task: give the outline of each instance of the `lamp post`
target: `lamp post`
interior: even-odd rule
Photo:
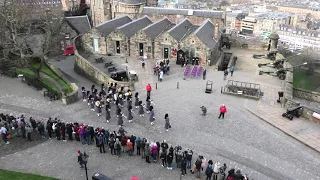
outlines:
[[[90,180],[88,178],[88,173],[87,170],[88,172],[87,165],[87,164],[89,157],[86,153],[85,151],[82,157],[85,167],[86,176],[86,180]]]

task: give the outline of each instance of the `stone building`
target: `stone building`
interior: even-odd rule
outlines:
[[[114,31],[109,34],[107,38],[107,47],[108,51],[114,54],[119,54],[127,56],[144,56],[144,48],[143,43],[137,43],[134,38],[132,38],[137,32],[151,24],[152,24],[152,21],[146,16],[143,17],[135,20],[123,25],[119,27]]]
[[[177,24],[186,18],[193,24],[196,25],[200,25],[209,18],[212,23],[217,24],[217,22],[221,28],[223,25],[223,20],[224,16],[223,15],[223,11],[206,10],[186,9],[176,9],[172,8],[172,9],[168,8],[150,7],[143,7],[141,12],[140,15],[141,16],[147,15],[152,21],[156,21],[166,17],[173,23]]]
[[[173,27],[166,32],[157,37],[155,41],[155,48],[158,52],[157,55],[161,54],[160,58],[165,58],[163,59],[170,58],[176,58],[176,51],[183,48],[182,40],[185,38],[193,32],[199,27],[197,26],[192,24],[188,19],[184,19],[184,20]],[[194,54],[189,55],[191,58]]]
[[[184,9],[176,9],[164,8],[156,7],[158,3],[158,0],[103,0],[91,0],[90,5],[92,24],[95,26],[104,22],[108,20],[126,15],[133,19],[137,19],[146,15],[154,22],[162,19],[166,17],[173,23],[177,24],[187,17],[191,23],[196,25],[200,25],[209,18],[214,24],[219,23],[220,27],[222,27],[224,19],[223,11],[206,10]]]
[[[115,55],[119,55],[135,57],[147,56],[150,59],[170,59],[175,61],[177,57],[177,53],[182,51],[186,58],[198,57],[202,64],[214,64],[219,58],[221,54],[220,46],[220,38],[221,34],[219,30],[219,24],[213,25],[209,18],[200,25],[200,26],[192,24],[189,19],[186,18],[177,24],[172,23],[169,19],[165,17],[160,20],[153,22],[146,16],[132,21],[130,17],[125,16],[110,20],[93,28],[90,32],[87,33],[81,38],[84,43],[85,49],[100,54],[105,54],[110,53]]]
[[[151,59],[159,58],[163,58],[163,51],[162,47],[159,46],[159,41],[156,41],[157,37],[159,36],[174,26],[174,24],[166,18],[162,18],[164,19],[155,22],[146,27],[139,31],[131,38],[132,42],[136,42],[136,47],[141,47],[143,48],[138,51],[141,52],[137,55],[139,56],[143,54],[147,55],[148,58],[153,58]],[[168,48],[167,51],[169,50]]]
[[[209,64],[211,65],[216,63],[221,54],[220,45],[221,41],[220,38],[221,32],[220,34],[218,25],[214,26],[210,20],[207,20],[191,34],[187,37],[183,39],[182,43],[183,48],[188,50],[190,53],[189,57],[198,57],[200,60],[201,64]]]
[[[108,20],[126,15],[133,19],[136,19],[143,16],[139,16],[141,9],[145,6],[157,6],[158,2],[158,0],[91,0],[90,3],[90,7],[92,23],[95,26],[104,22]]]
[[[107,43],[107,41],[109,34],[116,30],[116,28],[117,28],[126,24],[132,21],[128,16],[124,16],[118,18],[107,21],[91,29],[91,31],[82,36],[82,40],[84,45],[84,49],[91,52],[101,54],[105,54],[110,53],[114,54],[115,53],[114,46],[116,45],[110,44],[111,41]],[[119,46],[119,50],[120,52],[120,48]]]

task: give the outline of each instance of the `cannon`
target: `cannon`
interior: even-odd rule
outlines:
[[[259,55],[255,54],[254,53],[253,58],[257,59],[261,59],[264,58],[272,60],[276,60],[276,57],[277,51],[271,51],[266,55]]]
[[[290,68],[284,68],[274,71],[259,71],[259,75],[267,74],[269,75],[278,77],[280,80],[284,80],[286,77],[286,72],[290,70]]]
[[[289,119],[290,120],[292,120],[294,116],[298,118],[302,115],[301,114],[302,106],[297,106],[295,107],[294,107],[287,109],[287,111],[281,115],[283,116],[281,117],[285,117]]]
[[[258,67],[267,66],[274,68],[279,69],[283,68],[283,65],[285,60],[283,59],[279,60],[277,60],[272,63],[260,63],[259,62]]]
[[[273,71],[259,71],[259,75],[267,74],[269,75],[278,77],[280,80],[284,80],[286,77],[286,72],[289,71],[291,70],[289,69],[291,69],[302,66],[307,65],[307,62],[303,63],[289,68],[283,68]]]

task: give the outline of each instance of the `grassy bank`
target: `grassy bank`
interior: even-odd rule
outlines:
[[[298,88],[305,89],[305,90],[319,92],[320,90],[320,74],[315,72],[313,75],[307,75],[306,70],[300,69],[299,70],[295,70],[293,76],[293,84],[294,88]]]
[[[0,179],[7,180],[57,180],[59,179],[48,177],[46,177],[38,175],[23,173],[11,171],[4,170],[0,169]]]
[[[72,90],[71,86],[57,75],[46,65],[44,64],[42,67],[41,72],[45,73],[46,74],[55,80],[62,88],[64,90],[68,93],[72,92]],[[38,69],[40,67],[40,63],[35,63],[31,65],[33,66],[32,67],[36,69]]]
[[[59,89],[53,84],[52,84],[50,80],[44,77],[40,77],[40,81],[41,81],[44,87],[45,88],[51,90],[56,93],[59,94],[60,94]],[[33,71],[29,69],[16,68],[15,70],[17,74],[22,74],[26,77],[31,78],[29,79],[34,79],[35,77],[35,75]]]

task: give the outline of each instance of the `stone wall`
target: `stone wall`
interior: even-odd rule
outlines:
[[[144,33],[144,31],[140,30],[134,36],[130,38],[130,42],[131,56],[138,57],[140,57],[139,44],[142,43],[143,45],[143,55],[147,55],[147,56],[149,59],[153,57],[152,52],[152,44],[153,40]]]
[[[62,96],[62,103],[67,105],[75,102],[79,99],[79,90],[78,86],[74,83],[70,83],[71,89],[72,87],[72,92],[66,95],[67,96]]]
[[[76,58],[74,66],[74,70],[79,74],[87,78],[96,83],[100,84],[104,83],[105,84],[112,83],[116,83],[120,86],[134,90],[134,82],[128,82],[116,81],[114,80],[102,71],[101,70],[97,68],[83,57],[78,53],[77,47],[82,46],[80,45],[84,43],[81,42],[81,37],[76,37],[75,40],[74,44],[76,45],[75,52],[75,58]]]
[[[195,56],[198,57],[199,57],[201,66],[202,65],[206,65],[207,64],[207,60],[210,59],[210,51],[205,44],[201,41],[193,34],[191,34],[181,42],[181,47],[186,49],[195,48]]]
[[[316,92],[308,91],[303,89],[297,88],[293,88],[293,96],[296,97],[308,100],[309,101],[311,101],[320,102],[320,93]]]
[[[73,83],[68,80],[60,69],[54,66],[50,63],[47,61],[46,60],[46,65],[60,78],[64,80],[65,82],[69,84],[72,90],[73,91],[65,95],[63,92],[61,92],[62,96],[61,98],[62,102],[62,103],[67,105],[73,103],[77,101],[79,97],[78,92],[79,88],[78,87],[75,83]]]
[[[108,54],[109,53],[114,54],[118,54],[116,50],[116,41],[119,41],[120,43],[120,53],[119,55],[129,56],[131,53],[130,46],[128,46],[128,39],[121,31],[117,30],[115,31],[110,33],[106,39],[107,45]]]
[[[91,31],[87,33],[82,36],[81,37],[83,44],[83,46],[84,50],[90,52],[100,54],[108,54],[106,53],[110,51],[107,50],[106,38],[101,36],[101,35],[96,29],[92,29]],[[94,39],[98,39],[98,51],[95,51],[94,46]]]
[[[240,42],[239,40],[235,39],[231,39],[231,43],[232,47],[238,47],[251,50],[263,50],[263,51],[267,50],[268,46],[268,44],[263,42],[257,42],[248,40],[246,41]]]
[[[171,53],[173,48],[178,49],[178,43],[168,32],[164,32],[164,33],[157,37],[154,41],[155,41],[154,46],[155,54],[155,58],[163,59],[164,53],[164,48],[168,48],[169,52],[169,58],[177,58]]]
[[[284,107],[287,108],[295,107],[299,105],[300,105],[300,103],[293,100],[294,90],[292,83],[293,83],[293,76],[292,72],[287,72],[286,74],[286,78],[284,82],[284,102]],[[318,112],[314,109],[311,107],[310,107],[303,105],[302,113],[302,117],[306,118],[308,120],[318,123],[320,123],[320,120],[316,119],[311,115],[315,112],[319,114],[320,114],[320,112]],[[285,62],[284,67],[291,67],[291,64],[287,62]]]

